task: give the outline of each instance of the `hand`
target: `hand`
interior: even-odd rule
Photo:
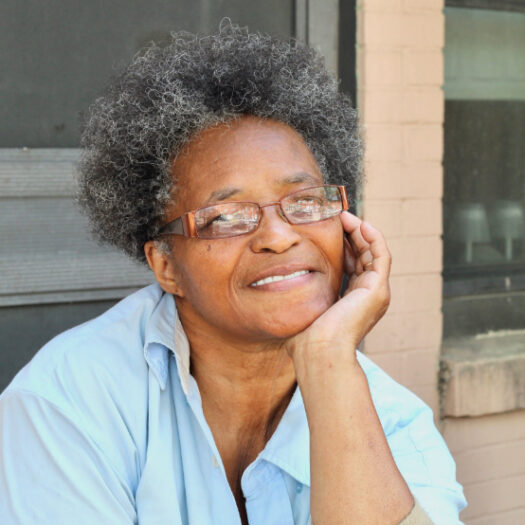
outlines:
[[[388,278],[391,264],[391,257],[383,237],[375,228],[347,212],[342,212],[341,221],[347,236],[345,240],[345,271],[349,276],[349,285],[343,296],[306,329],[287,341],[287,349],[292,358],[307,417],[310,434],[310,461],[311,483],[310,506],[312,521],[320,525],[398,523],[409,513],[414,504],[413,497],[394,460],[373,402],[367,378],[356,358],[355,347],[386,312],[390,297]]]
[[[363,338],[384,315],[388,307],[390,299],[389,276],[391,264],[391,256],[381,233],[369,224],[348,212],[343,212],[340,217],[345,232],[344,247],[344,269],[349,278],[348,288],[340,299],[305,330],[286,342],[286,348],[294,360],[298,352],[302,352],[306,349],[315,351],[320,350],[323,354],[341,349],[347,354],[356,354],[350,350],[355,349]]]

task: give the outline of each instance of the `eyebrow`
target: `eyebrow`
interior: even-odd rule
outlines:
[[[226,187],[212,192],[205,202],[206,204],[223,201],[242,191],[240,188],[234,187]],[[307,182],[319,184],[319,179],[308,173],[300,172],[287,177],[278,182],[282,186]]]
[[[308,182],[319,184],[319,179],[308,173],[304,172],[300,172],[292,175],[280,181],[281,185],[295,184],[299,183]]]
[[[232,196],[241,191],[241,188],[231,187],[228,187],[212,192],[208,198],[205,202],[208,204],[212,202],[216,202],[225,200]]]

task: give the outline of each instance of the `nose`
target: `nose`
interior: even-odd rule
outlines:
[[[270,252],[275,253],[282,253],[300,242],[301,237],[283,215],[277,202],[261,206],[262,217],[258,228],[254,233],[251,242],[251,249],[256,253]]]

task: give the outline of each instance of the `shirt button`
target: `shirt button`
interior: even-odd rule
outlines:
[[[212,458],[212,463],[213,467],[217,468],[219,467],[219,463],[215,455],[213,455]]]
[[[303,485],[300,483],[299,482],[296,486],[296,491],[297,493],[301,493],[303,488]]]

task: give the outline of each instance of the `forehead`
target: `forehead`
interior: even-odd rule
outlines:
[[[183,150],[174,161],[172,172],[176,182],[176,200],[174,208],[181,213],[207,204],[213,195],[227,194],[235,190],[232,200],[256,200],[279,197],[279,193],[294,190],[297,184],[322,183],[322,176],[314,157],[299,133],[283,123],[271,120],[252,117],[243,117],[232,122],[209,128],[196,136]]]

